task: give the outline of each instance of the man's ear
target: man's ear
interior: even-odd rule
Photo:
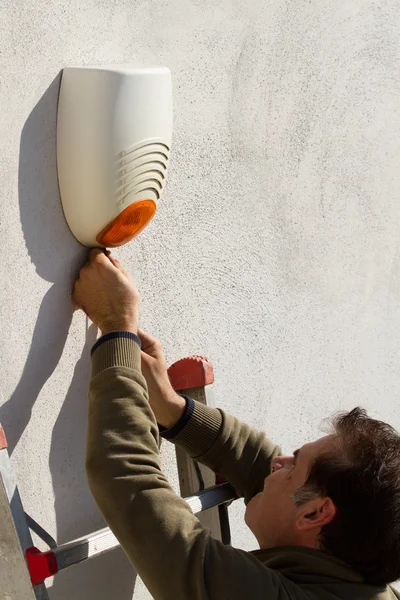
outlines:
[[[297,528],[302,531],[305,531],[317,528],[321,528],[332,521],[336,514],[336,507],[330,497],[321,497],[317,496],[300,507],[299,508],[299,512],[296,521]]]

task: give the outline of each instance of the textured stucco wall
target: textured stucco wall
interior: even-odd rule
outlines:
[[[289,451],[317,435],[321,420],[335,410],[362,404],[373,414],[400,427],[400,307],[400,222],[399,5],[396,1],[354,0],[241,1],[217,0],[95,0],[63,2],[51,0],[23,3],[7,1],[0,6],[0,129],[1,232],[0,350],[2,373],[0,420],[6,425],[25,508],[61,542],[99,527],[102,522],[87,489],[83,467],[89,351],[96,335],[82,314],[72,315],[68,293],[85,253],[67,229],[60,206],[56,178],[54,145],[58,74],[64,65],[109,63],[164,64],[172,69],[174,86],[174,147],[168,185],[156,219],[138,239],[116,253],[136,278],[142,294],[142,326],[162,338],[169,362],[195,351],[207,354],[215,365],[217,403],[255,426],[265,429]],[[115,553],[56,577],[51,591],[51,600],[126,600],[149,597],[120,552]],[[242,508],[238,503],[231,511],[234,543],[246,549],[256,545],[241,521]],[[175,485],[176,479],[171,448],[163,447],[164,464]]]

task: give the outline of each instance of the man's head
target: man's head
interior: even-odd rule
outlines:
[[[333,421],[333,433],[301,448],[290,457],[278,457],[273,460],[272,473],[266,478],[263,491],[250,501],[246,510],[246,522],[253,532],[262,548],[291,545],[320,549],[343,560],[363,575],[366,582],[380,585],[400,578],[400,437],[391,426],[368,417],[363,409],[357,408],[348,413],[338,415]]]

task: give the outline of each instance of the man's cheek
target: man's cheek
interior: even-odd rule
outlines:
[[[261,495],[261,493],[258,493],[251,499],[247,505],[246,510],[246,512],[249,511],[251,512],[259,500]]]
[[[283,491],[281,483],[279,480],[271,481],[267,481],[262,494],[261,502],[262,506],[262,510],[268,509],[268,513],[269,512],[278,510],[278,512],[283,499]]]
[[[256,495],[249,501],[249,502],[246,507],[245,514],[245,521],[248,526],[251,521],[252,521],[252,516],[255,514],[257,506],[258,503],[262,494],[260,493]]]

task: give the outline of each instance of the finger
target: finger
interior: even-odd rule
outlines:
[[[105,264],[107,264],[110,262],[109,257],[111,255],[106,253],[103,248],[92,248],[89,253],[89,262],[92,263],[97,262],[101,262]]]
[[[118,259],[116,258],[110,253],[108,256],[108,258],[116,268],[118,268],[122,273],[128,277],[129,277],[128,273],[127,272]]]
[[[90,262],[88,261],[87,260],[80,270],[78,278],[78,280],[84,270],[88,270],[86,269],[90,266]]]
[[[118,259],[117,259],[110,253],[107,258],[115,267],[121,270],[122,270],[122,266]]]
[[[100,255],[104,255],[104,249],[96,247],[97,248],[92,248],[89,252],[88,258],[90,262]]]
[[[80,310],[81,310],[81,308],[75,300],[74,296],[71,296],[71,301],[73,312]]]
[[[90,271],[90,263],[88,262],[86,262],[80,270],[79,273],[77,281],[79,281],[86,278]]]
[[[72,303],[73,309],[74,311],[81,310],[87,315],[89,315],[88,314],[83,304],[82,303],[80,296],[78,296],[74,293],[72,296]]]
[[[78,279],[75,283],[71,296],[73,305],[75,309],[81,309],[82,307],[81,296],[80,283]]]
[[[150,334],[139,328],[138,331],[138,335],[141,341],[142,346],[142,350],[145,352],[149,347],[153,347],[156,345],[160,344],[159,340],[155,337]]]
[[[151,357],[145,352],[142,349],[141,353],[142,369],[143,367],[145,368],[150,366]]]
[[[101,264],[101,265],[106,267],[107,268],[114,268],[114,266],[110,260],[109,261],[109,256],[105,254],[104,250],[99,248],[94,248],[90,250],[89,255],[89,261],[91,265],[94,264]]]

